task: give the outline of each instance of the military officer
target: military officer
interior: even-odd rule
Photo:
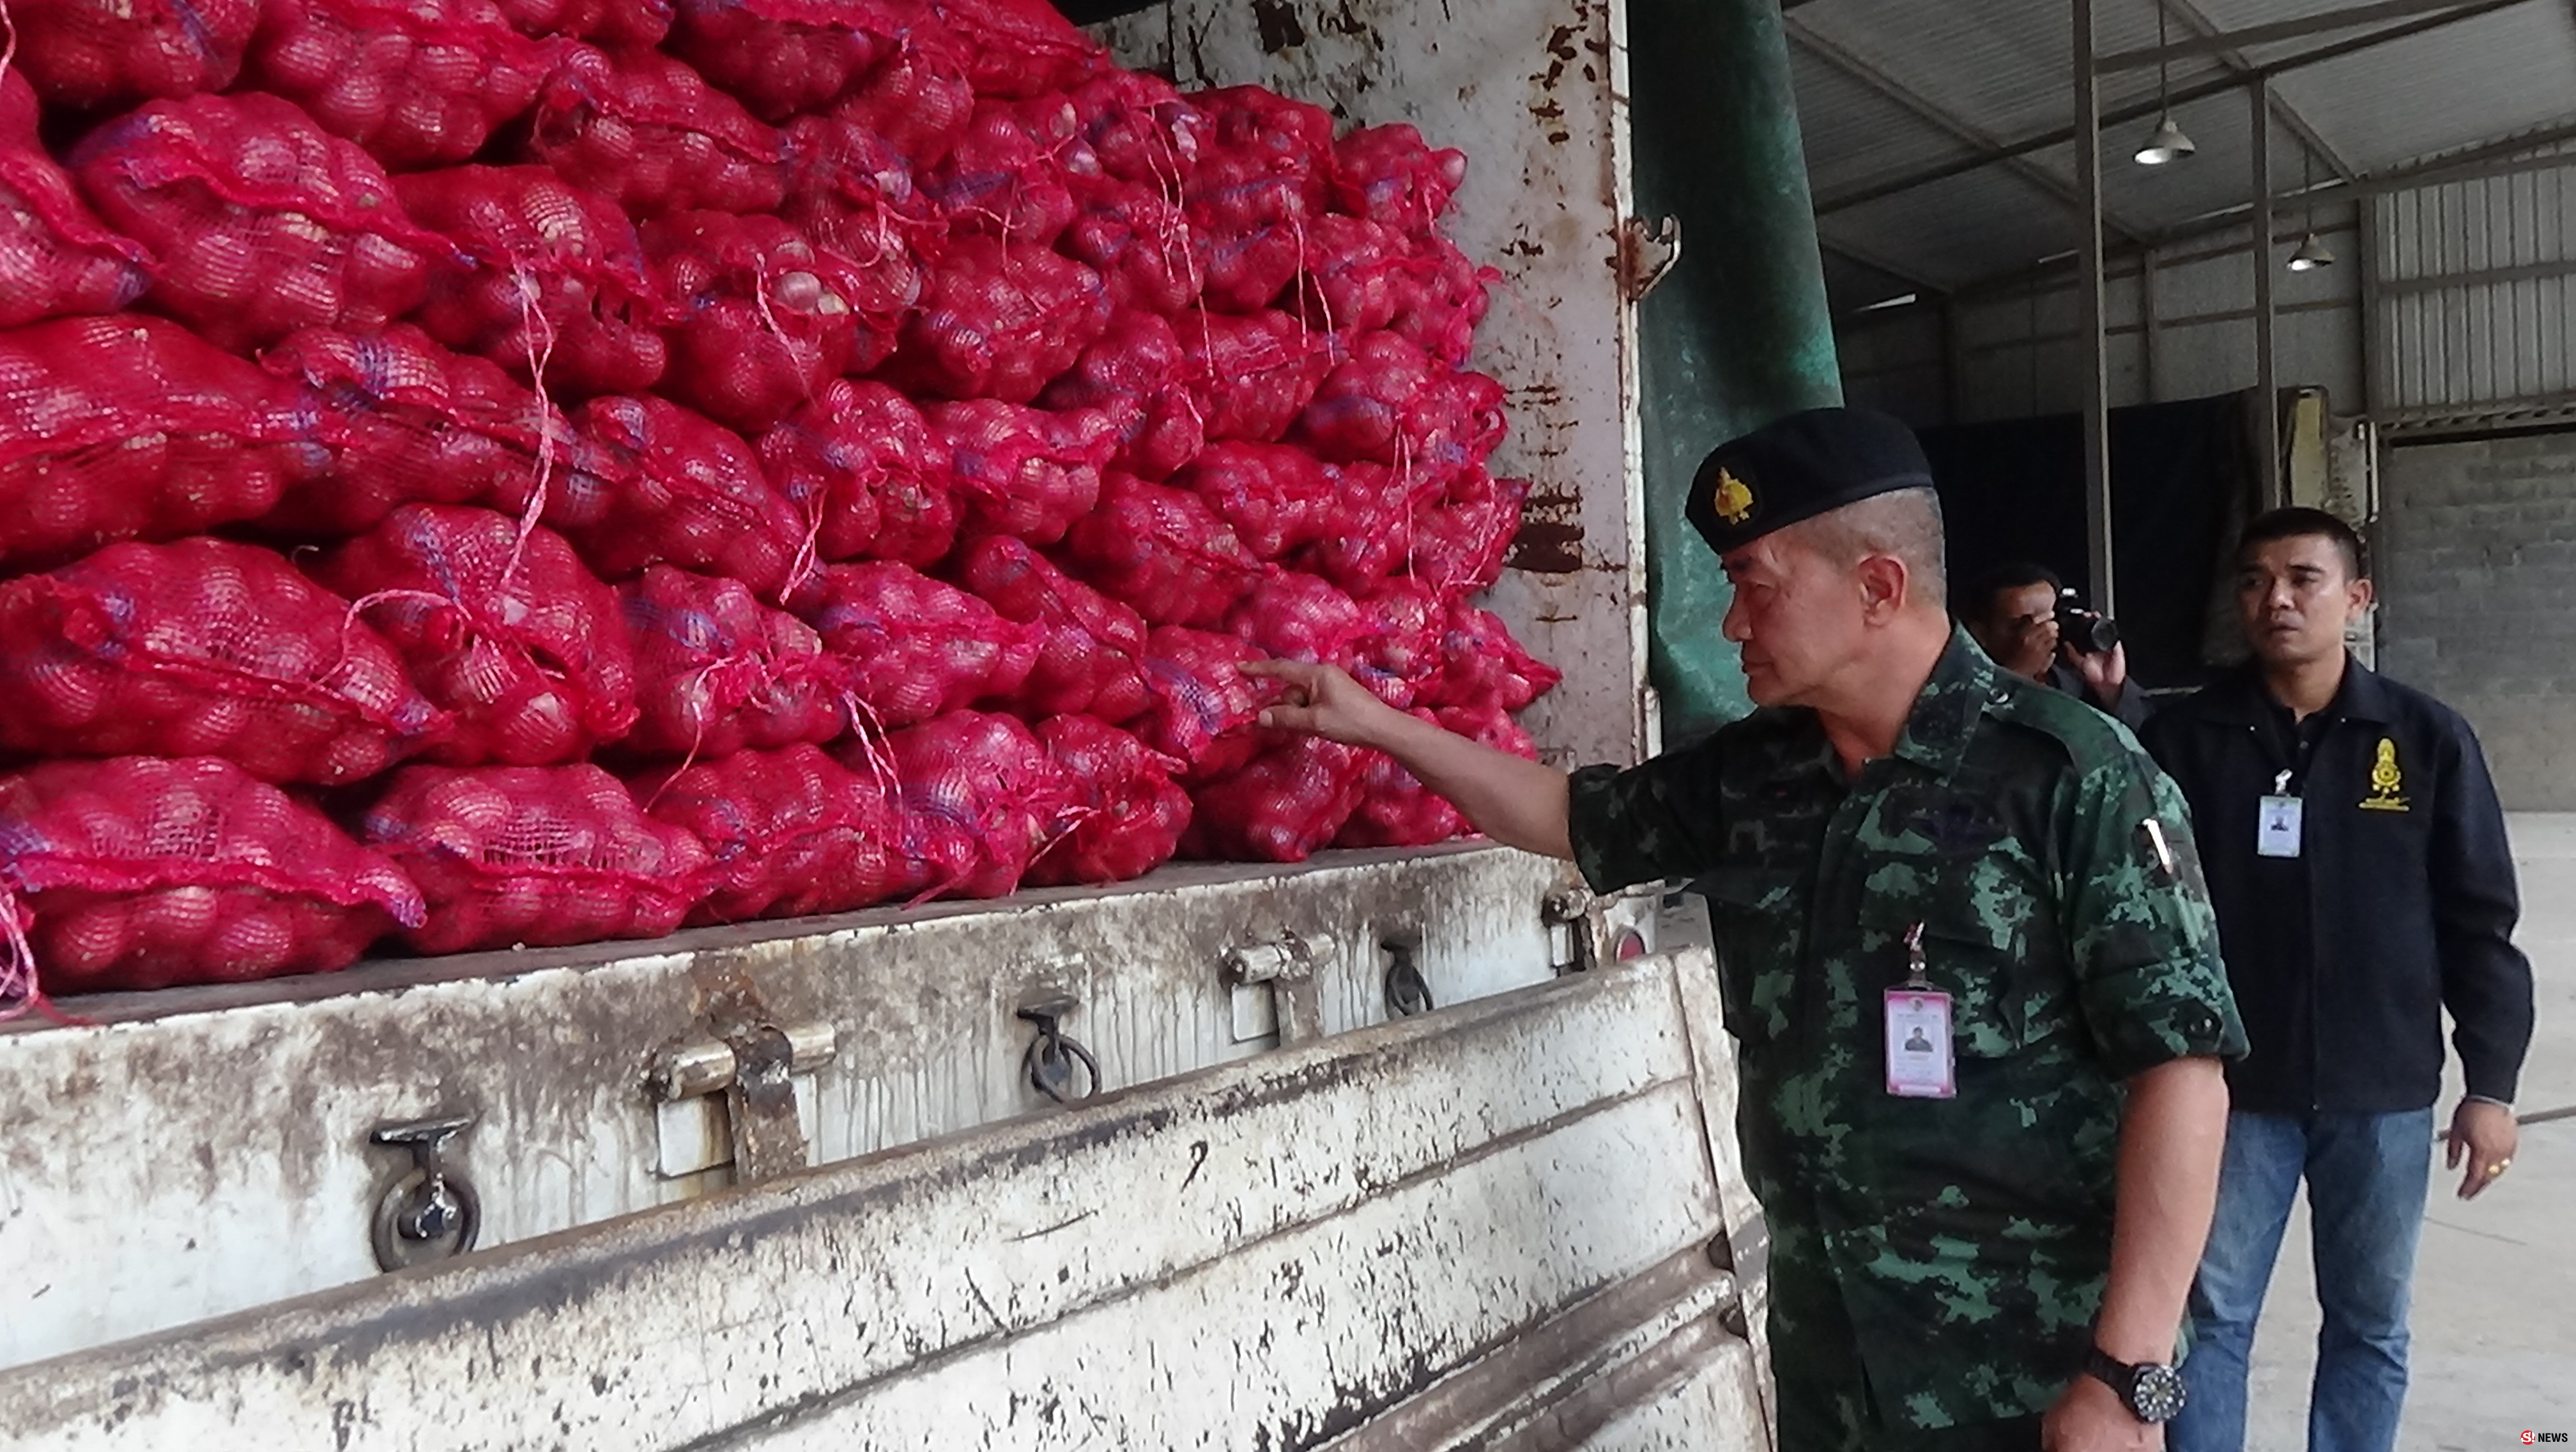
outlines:
[[[2219,1060],[2244,1049],[2182,800],[2123,727],[2072,698],[2001,670],[1945,617],[1941,520],[1924,455],[1902,423],[1867,411],[1829,408],[1786,417],[1709,455],[1687,507],[1735,586],[1723,632],[1740,646],[1754,713],[1642,766],[1561,772],[1482,747],[1390,708],[1334,668],[1277,661],[1249,668],[1289,687],[1264,722],[1389,752],[1497,841],[1575,861],[1596,889],[1694,877],[1713,901],[1729,1027],[1739,1046],[1743,1158],[1774,1232],[1770,1328],[1782,1450],[2154,1448],[2180,1393],[2173,1365],[2187,1290],[2209,1227],[2228,1102]]]

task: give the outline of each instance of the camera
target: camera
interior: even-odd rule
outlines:
[[[2114,619],[2084,607],[2077,591],[2070,587],[2060,590],[2055,612],[2060,641],[2082,654],[2093,655],[2106,654],[2120,645],[2120,634]]]

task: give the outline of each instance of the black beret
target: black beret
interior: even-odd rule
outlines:
[[[1910,428],[1895,418],[1865,408],[1820,408],[1787,415],[1711,451],[1695,475],[1686,503],[1686,517],[1721,556],[1790,524],[1881,494],[1934,485],[1929,463]]]

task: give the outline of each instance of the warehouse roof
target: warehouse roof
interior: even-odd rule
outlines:
[[[2276,197],[2312,188],[2321,222],[2349,219],[2356,187],[2542,149],[2576,136],[2576,0],[2163,0],[2166,39],[2159,42],[2157,0],[2095,0],[2098,56],[2198,44],[2201,50],[2168,55],[2163,83],[2175,119],[2199,146],[2190,160],[2151,169],[2128,159],[2155,121],[2160,80],[2154,63],[2103,76],[2105,241],[2114,250],[2177,241],[2241,214],[2252,193],[2252,119],[2245,76],[2272,70],[2271,166]],[[2077,245],[2069,4],[2062,0],[1787,0],[1785,8],[1804,143],[1838,312],[1917,288],[1951,293],[2016,275]]]

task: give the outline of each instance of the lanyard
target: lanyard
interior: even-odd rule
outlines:
[[[2292,722],[2287,742],[2282,739],[2280,714],[2276,707],[2266,704],[2258,731],[2278,770],[2272,785],[2273,795],[2298,795],[2313,764],[2316,751],[2336,723],[2322,712],[2308,718],[2312,722],[2323,722],[2311,731],[2302,729],[2307,723]]]

